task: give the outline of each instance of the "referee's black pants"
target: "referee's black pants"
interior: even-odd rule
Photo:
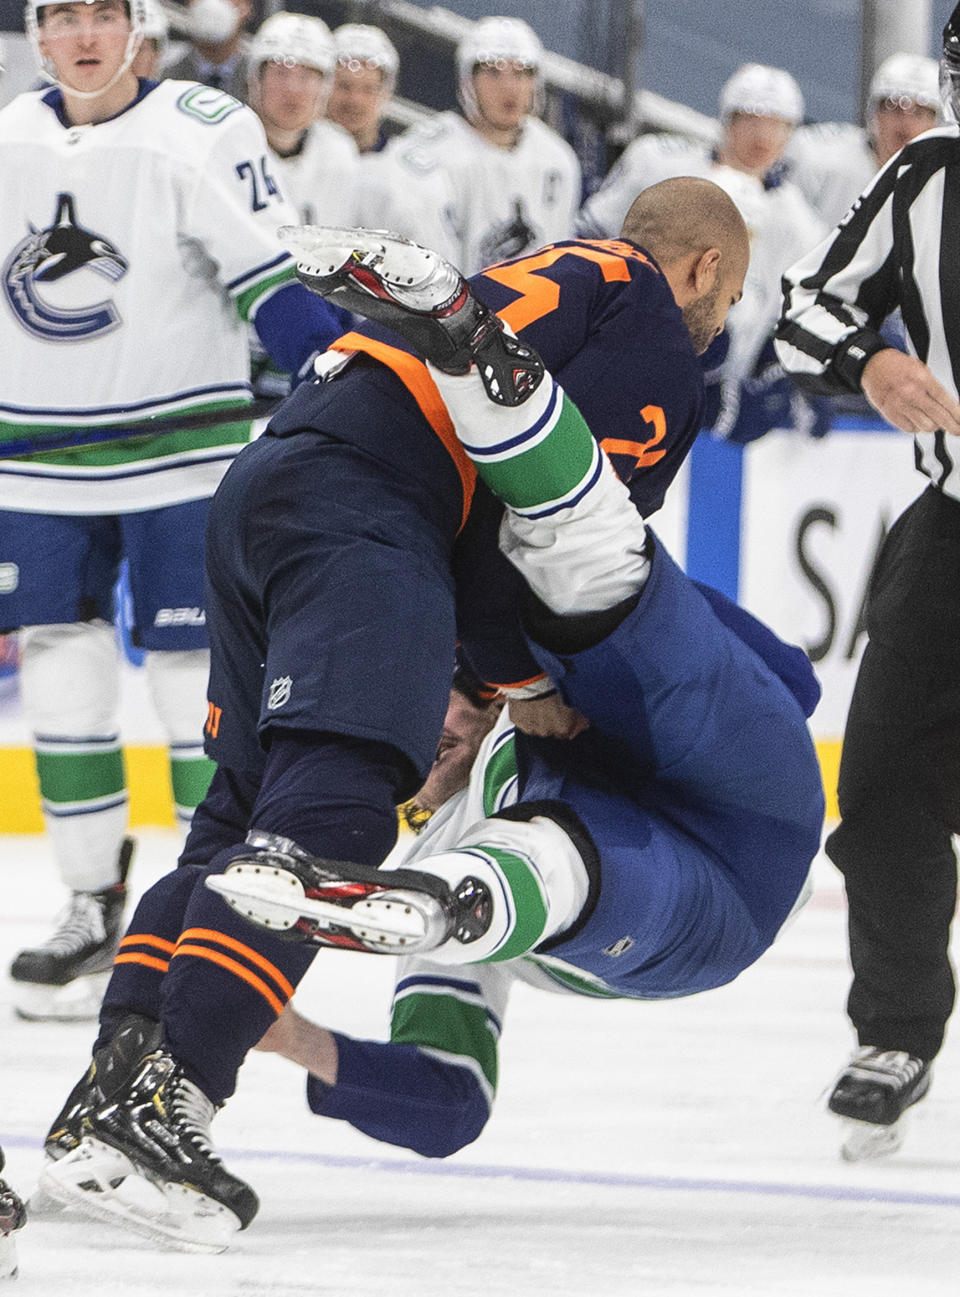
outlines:
[[[854,976],[847,1007],[861,1044],[905,1051],[929,1061],[939,1051],[955,997],[955,982],[948,955],[949,932],[957,901],[957,865],[950,834],[960,832],[960,504],[930,487],[896,521],[880,553],[871,584],[867,612],[868,644],[859,671],[845,731],[839,781],[840,826],[827,839],[827,853],[844,875],[849,911],[849,942]]]

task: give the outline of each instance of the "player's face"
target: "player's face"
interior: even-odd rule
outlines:
[[[378,67],[361,65],[356,70],[342,66],[337,66],[332,90],[327,106],[327,117],[354,135],[363,136],[376,133],[387,96],[385,91],[383,71]]]
[[[721,261],[711,288],[703,295],[683,309],[683,317],[697,354],[701,356],[724,328],[729,310],[741,298],[748,265],[748,255],[737,254],[731,249]]]
[[[457,690],[451,690],[447,712],[435,760],[425,783],[408,805],[421,812],[431,813],[437,810],[450,798],[467,786],[473,764],[483,740],[492,728],[500,711],[497,706],[478,708]]]
[[[922,106],[906,98],[882,100],[873,111],[871,126],[879,162],[882,166],[897,152],[920,134],[934,127],[936,123],[936,109]]]
[[[96,91],[108,85],[122,66],[131,29],[130,20],[122,0],[100,0],[93,4],[71,3],[45,6],[39,10],[39,42],[41,53],[52,61],[59,81],[68,88],[87,92]]]
[[[724,159],[728,164],[755,175],[763,175],[780,159],[789,141],[793,127],[785,119],[774,116],[759,116],[747,113],[733,113],[725,126]]]
[[[498,130],[511,130],[519,128],[525,118],[532,110],[536,84],[534,70],[517,63],[480,64],[473,73],[473,87],[480,115],[486,124]]]
[[[280,130],[305,130],[321,115],[324,75],[315,69],[296,64],[290,66],[270,60],[262,66],[260,74],[260,102],[261,114],[266,122]]]

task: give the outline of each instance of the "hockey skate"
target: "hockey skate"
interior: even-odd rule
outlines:
[[[509,407],[521,404],[538,388],[545,369],[537,353],[506,331],[496,314],[477,299],[461,273],[436,253],[389,232],[316,226],[285,227],[278,234],[297,260],[297,276],[312,291],[349,310],[389,326],[437,368],[450,374],[464,374],[476,363],[490,400]]]
[[[185,1251],[218,1252],[225,1250],[235,1233],[251,1223],[260,1205],[251,1187],[226,1170],[210,1144],[209,1127],[216,1109],[171,1055],[159,1049],[143,1058],[138,1072],[115,1099],[95,1109],[82,1119],[83,1138],[70,1152],[47,1164],[40,1178],[40,1190],[65,1205],[74,1205],[90,1216],[125,1226],[147,1237]]]
[[[410,954],[430,951],[452,937],[465,945],[485,934],[493,907],[488,888],[473,877],[464,878],[455,892],[441,879],[414,869],[382,870],[347,862],[331,861],[267,849],[236,858],[223,874],[210,876],[205,885],[220,894],[235,911],[250,922],[286,940],[383,954]]]
[[[15,1234],[26,1223],[26,1211],[20,1198],[1,1177],[0,1180],[0,1280],[16,1278],[18,1269]],[[0,1173],[4,1168],[4,1154],[0,1148]]]
[[[858,1048],[836,1082],[828,1100],[829,1110],[844,1118],[846,1131],[840,1154],[847,1161],[871,1160],[891,1155],[902,1146],[906,1128],[906,1111],[922,1099],[928,1090],[932,1079],[931,1065],[903,1051],[884,1051],[866,1046]]]
[[[10,976],[13,984],[15,1012],[23,1019],[38,1021],[74,1021],[95,1018],[107,984],[122,930],[123,913],[126,897],[126,881],[134,848],[134,841],[127,837],[122,846],[119,859],[119,882],[97,892],[73,892],[52,936],[41,946],[20,951],[11,965]]]

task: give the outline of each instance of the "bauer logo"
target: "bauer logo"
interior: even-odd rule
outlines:
[[[78,223],[75,198],[71,193],[59,193],[52,224],[39,230],[30,225],[30,233],[13,248],[2,269],[3,294],[21,325],[32,335],[55,343],[86,340],[113,332],[123,321],[112,300],[90,300],[101,296],[93,275],[114,284],[126,274],[129,262],[106,237]]]
[[[635,943],[633,939],[628,936],[624,936],[608,947],[603,949],[603,953],[610,957],[615,958],[620,956],[633,947]]]
[[[205,626],[205,609],[194,607],[186,607],[184,608],[163,608],[158,610],[155,616],[154,627],[193,626]]]
[[[288,676],[282,676],[274,679],[271,683],[269,690],[267,705],[268,710],[276,710],[284,706],[290,699],[292,687],[292,678]]]
[[[0,594],[9,594],[13,592],[18,588],[19,582],[19,570],[18,565],[12,562],[0,562]]]

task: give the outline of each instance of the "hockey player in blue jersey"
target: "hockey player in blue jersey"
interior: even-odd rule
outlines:
[[[241,1061],[283,1009],[315,951],[249,928],[202,881],[257,843],[295,842],[312,854],[376,867],[396,839],[395,805],[424,780],[440,734],[453,662],[455,589],[463,602],[495,602],[509,586],[500,568],[482,591],[476,573],[494,572],[496,517],[474,521],[481,490],[432,377],[397,335],[371,330],[345,338],[333,358],[336,376],[297,392],[258,443],[244,450],[217,497],[209,554],[213,651],[207,749],[220,765],[177,871],[148,892],[122,944],[104,1007],[96,1062],[50,1133],[48,1153],[77,1152],[77,1116],[103,1100],[106,1049],[112,1078],[127,1075],[115,1060],[163,1044],[149,1082],[163,1088],[170,1136],[183,1154],[179,1177],[201,1187],[227,1230],[249,1223],[256,1198],[211,1155],[205,1124],[233,1090]],[[502,313],[519,332],[540,327],[537,341],[578,390],[610,452],[602,455],[589,435],[575,441],[575,460],[589,475],[619,459],[631,493],[658,502],[698,425],[701,391],[696,361],[740,291],[747,257],[746,233],[728,197],[706,181],[674,181],[639,202],[632,241],[559,245],[481,277],[476,290],[504,302]],[[553,690],[522,634],[515,609],[513,623],[487,637],[463,634],[479,671],[496,683],[522,681],[520,692]],[[540,368],[523,343],[497,346],[500,335],[485,312],[478,335],[456,343],[467,363],[474,354],[505,390]],[[554,697],[517,700],[532,727],[567,733],[575,714]],[[387,239],[359,258],[370,283],[397,248]],[[131,1011],[153,1020],[153,1027],[124,1024]],[[455,274],[452,301],[469,300]],[[630,517],[638,517],[626,488],[620,487]],[[484,664],[496,658],[506,671],[499,677]]]

